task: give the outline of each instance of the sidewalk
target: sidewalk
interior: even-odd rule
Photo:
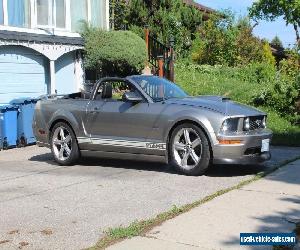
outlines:
[[[300,159],[282,168],[262,179],[252,183],[238,190],[235,190],[218,197],[190,211],[164,223],[160,226],[156,227],[144,236],[126,240],[110,247],[109,250],[132,249],[154,250],[178,249],[273,249],[270,247],[262,246],[258,248],[243,246],[239,246],[239,234],[242,232],[292,232],[295,228],[295,222],[300,222]]]

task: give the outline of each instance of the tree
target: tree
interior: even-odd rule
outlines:
[[[272,39],[271,44],[271,45],[282,48],[283,46],[282,42],[278,36],[277,35]]]
[[[125,76],[139,73],[143,69],[146,58],[146,48],[145,41],[133,32],[129,31],[106,31],[96,28],[86,26],[82,34],[85,41],[85,65],[87,69],[97,70],[100,75],[105,76]]]
[[[127,0],[111,0],[110,3],[110,11],[111,29],[114,30],[122,30],[126,29],[127,23],[126,16],[127,18],[128,12],[128,5],[126,1]]]
[[[214,18],[207,21],[200,28],[198,37],[194,40],[191,53],[192,60],[199,64],[205,64],[214,65],[218,64],[231,66],[246,65],[253,62],[260,62],[262,61],[273,64],[274,60],[269,46],[264,44],[261,40],[253,35],[251,25],[249,19],[245,18],[235,21],[233,15],[227,14],[226,19],[222,18],[223,19]]]
[[[249,15],[254,19],[273,21],[278,17],[282,16],[286,22],[287,25],[290,24],[292,25],[295,31],[298,44],[300,45],[300,0],[259,0],[254,2],[252,6],[249,10]]]
[[[202,22],[202,13],[194,7],[186,5],[182,0],[127,0],[129,1],[121,0],[113,0],[111,5],[114,11],[114,19],[115,29],[122,29],[122,25],[116,25],[121,22],[121,19],[117,22],[117,17],[121,17],[125,15],[123,18],[123,25],[125,23],[128,29],[136,33],[141,36],[143,36],[143,30],[146,24],[148,25],[151,31],[158,36],[158,37],[163,43],[167,43],[172,36],[175,41],[175,47],[177,55],[184,53],[190,47],[198,28]],[[122,5],[126,1],[126,6]],[[121,6],[118,9],[117,6]]]

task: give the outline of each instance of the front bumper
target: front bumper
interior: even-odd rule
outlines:
[[[270,151],[261,152],[262,146],[262,141],[265,139],[272,139],[272,130],[264,129],[259,131],[253,131],[245,133],[240,134],[236,134],[218,135],[219,140],[239,140],[242,142],[239,144],[228,144],[230,145],[218,144],[214,145],[213,150],[213,164],[241,164],[245,165],[261,163],[270,159],[271,155]]]

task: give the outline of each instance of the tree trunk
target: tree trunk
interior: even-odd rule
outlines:
[[[300,45],[300,36],[297,24],[295,22],[293,25],[296,35],[297,44]]]

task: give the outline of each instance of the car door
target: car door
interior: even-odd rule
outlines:
[[[139,94],[142,95],[131,83],[127,81],[122,82],[111,82],[103,83],[103,87],[107,84],[111,84],[112,88],[112,93],[105,96],[101,99],[98,97],[91,101],[88,108],[88,114],[87,131],[90,135],[92,144],[91,147],[94,150],[115,152],[151,154],[151,153],[163,155],[163,150],[156,150],[151,143],[157,143],[154,141],[147,141],[148,136],[154,128],[155,122],[163,107],[158,107],[156,108],[151,106],[152,104],[148,103],[146,99],[138,103],[122,101],[122,95],[127,91],[135,91]]]

